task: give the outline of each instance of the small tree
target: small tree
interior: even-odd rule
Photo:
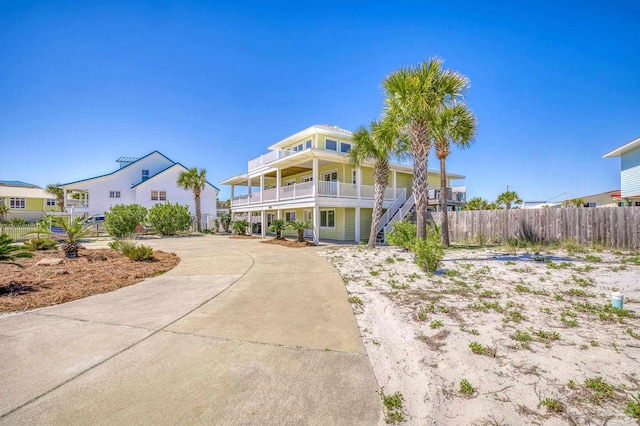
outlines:
[[[225,233],[229,233],[230,231],[231,223],[232,219],[230,213],[224,213],[224,214],[220,216],[220,223]]]
[[[45,187],[45,192],[55,197],[57,206],[60,212],[65,212],[64,201],[64,189],[60,187],[60,184],[56,184],[50,184]]]
[[[116,238],[123,238],[132,235],[140,225],[144,224],[148,212],[146,208],[138,204],[132,204],[128,205],[120,204],[121,205],[112,206],[109,211],[105,213],[105,226],[110,235]]]
[[[286,228],[286,222],[282,219],[276,219],[271,222],[271,223],[268,228],[269,231],[274,232],[275,232],[276,236],[275,238],[278,239],[282,239],[282,233]]]
[[[238,220],[233,222],[233,228],[236,235],[246,235],[247,230],[249,226],[249,222],[247,220],[241,219],[243,220]]]
[[[296,230],[297,232],[298,238],[297,242],[304,242],[304,230],[307,229],[311,229],[313,224],[309,221],[302,221],[296,220],[288,223],[286,227],[287,229]]]
[[[8,207],[3,203],[0,203],[0,222],[5,222],[7,218],[9,211]]]
[[[197,167],[194,167],[180,173],[177,180],[177,185],[186,190],[191,190],[194,195],[195,212],[197,224],[197,231],[201,233],[201,193],[207,183],[206,178],[206,169],[200,169],[199,171]]]
[[[9,236],[5,234],[0,234],[0,263],[4,263],[20,267],[21,268],[22,266],[14,261],[19,258],[31,258],[35,254],[28,251],[23,248],[25,247],[12,245],[13,241]]]
[[[413,246],[416,239],[416,224],[406,220],[392,222],[392,229],[387,238],[388,243],[402,248],[405,250],[410,250]]]
[[[444,256],[444,247],[440,242],[440,230],[436,226],[427,228],[427,238],[424,240],[416,239],[412,248],[415,263],[422,269],[427,272],[433,273],[437,270]]]
[[[523,202],[522,200],[515,191],[511,191],[507,190],[499,195],[496,200],[496,204],[500,206],[504,205],[506,209],[511,209],[512,204],[520,204]]]
[[[77,258],[80,246],[79,241],[92,232],[91,225],[86,223],[89,218],[84,218],[76,217],[72,219],[65,216],[48,216],[44,218],[50,217],[53,225],[60,228],[64,234],[63,239],[64,243],[62,247],[65,253],[65,258]],[[49,231],[48,234],[54,234],[53,232]]]
[[[163,204],[156,204],[149,210],[148,217],[149,222],[153,228],[164,236],[169,236],[188,230],[191,224],[191,216],[187,207],[189,206],[169,203]]]

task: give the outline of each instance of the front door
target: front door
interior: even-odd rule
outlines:
[[[338,176],[338,171],[332,171],[330,172],[323,173],[322,180],[325,182],[329,182],[323,185],[322,191],[321,195],[330,196],[337,196]]]

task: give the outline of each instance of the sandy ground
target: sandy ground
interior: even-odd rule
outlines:
[[[412,254],[393,247],[381,247],[371,250],[361,246],[333,246],[319,251],[338,268],[343,277],[370,360],[383,394],[402,393],[404,425],[457,425],[588,424],[629,425],[637,422],[624,412],[630,396],[640,394],[640,316],[640,267],[633,263],[633,254],[617,252],[568,253],[562,250],[537,253],[515,252],[497,248],[447,249],[442,269],[429,277],[414,264]],[[613,290],[625,293],[625,311],[609,310]],[[461,392],[461,380],[467,380],[473,389],[467,394]]]

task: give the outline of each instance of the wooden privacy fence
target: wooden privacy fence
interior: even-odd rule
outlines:
[[[635,250],[640,249],[640,207],[619,207],[615,208],[561,208],[493,210],[448,212],[451,242],[456,242],[481,238],[487,240],[495,240],[502,242],[512,239],[524,239],[546,243],[565,240],[574,240],[583,244],[600,243],[612,248],[630,249]],[[440,212],[432,212],[432,218],[436,223],[440,223]]]

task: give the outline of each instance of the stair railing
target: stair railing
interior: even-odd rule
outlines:
[[[388,233],[392,230],[392,226],[393,222],[402,220],[407,214],[415,205],[415,199],[413,193],[406,201],[397,211],[393,216],[389,222],[383,227],[384,235],[384,241],[386,244],[386,238]]]
[[[406,200],[406,188],[401,188],[399,194],[383,215],[382,215],[380,220],[376,231],[378,233],[389,223],[391,219],[401,207]]]

